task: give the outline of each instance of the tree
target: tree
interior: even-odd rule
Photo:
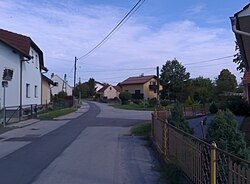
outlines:
[[[207,134],[206,138],[209,143],[215,142],[219,148],[223,149],[224,150],[237,155],[245,159],[249,159],[250,157],[249,151],[246,146],[246,141],[245,143],[244,135],[239,131],[237,127],[237,123],[232,112],[227,109],[227,110],[223,111],[219,111],[214,117],[211,122],[208,126]]]
[[[122,104],[127,104],[132,97],[132,95],[128,92],[121,92],[119,95],[120,100],[121,98]]]
[[[189,127],[188,123],[185,119],[181,105],[178,103],[176,103],[171,110],[171,113],[168,119],[168,122],[178,128],[188,133],[192,134],[193,132],[191,128]]]
[[[212,81],[208,78],[198,77],[194,79],[191,79],[190,82],[189,89],[190,95],[194,101],[204,103],[208,102],[213,98],[214,94],[214,89]]]
[[[186,86],[185,81],[187,81],[189,79],[190,75],[187,71],[186,73],[186,68],[180,63],[175,59],[171,60],[173,61],[168,60],[163,66],[161,70],[160,78],[161,84],[163,87],[161,94],[162,99],[166,99],[167,98],[171,100],[177,100],[182,101],[185,99],[186,99],[184,94],[185,86]]]
[[[216,90],[217,94],[221,94],[225,92],[234,92],[236,89],[237,85],[236,76],[231,73],[228,69],[223,69],[218,76],[218,78],[216,80]]]
[[[246,69],[246,64],[247,63],[243,62],[242,55],[240,51],[240,50],[239,46],[237,42],[235,42],[236,46],[235,47],[236,54],[234,56],[233,62],[237,64],[238,66],[237,65],[237,70],[241,72],[239,73],[243,73]]]
[[[89,92],[88,95],[89,97],[93,97],[95,94],[95,79],[94,78],[90,78],[87,83],[89,88]]]

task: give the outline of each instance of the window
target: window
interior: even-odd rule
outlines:
[[[110,87],[110,90],[112,90],[112,87]]]
[[[39,64],[38,59],[38,55],[36,53],[35,60],[36,67],[38,70],[38,62]]]
[[[140,94],[140,90],[135,90],[135,94]]]
[[[31,52],[32,60],[31,58],[33,64],[34,62],[34,52],[32,50]]]
[[[36,84],[34,90],[34,95],[36,99],[38,96],[38,92],[37,88],[38,88]]]
[[[30,98],[30,84],[26,83],[26,98]]]
[[[152,81],[150,81],[150,85],[156,85],[156,82]]]

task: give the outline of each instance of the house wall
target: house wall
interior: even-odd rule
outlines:
[[[51,88],[52,94],[53,95],[57,94],[62,91],[63,83],[63,81],[59,76],[55,75],[50,79],[54,82],[57,82],[58,84],[58,86],[54,86]],[[66,83],[66,89],[65,93],[66,92],[68,96],[72,96],[72,94],[73,88]]]
[[[135,92],[135,90],[140,90],[140,93],[143,93],[144,91],[143,85],[141,84],[137,84],[133,85],[124,85],[123,84],[122,89],[124,92],[127,91],[132,94],[136,93]]]
[[[106,97],[108,98],[106,99],[113,99],[117,97],[118,99],[119,97],[119,92],[117,92],[115,88],[111,86],[109,86],[104,92],[103,96]]]
[[[50,85],[46,80],[42,80],[42,103],[43,105],[48,104],[51,102],[51,94]]]
[[[150,87],[150,82],[155,82],[157,85],[157,80],[153,78],[152,79],[144,84],[143,87],[144,91],[143,89],[144,93],[144,99],[148,99],[157,98],[157,92],[153,90],[150,90],[149,85]]]
[[[4,68],[14,69],[13,70],[13,75],[12,82],[11,80],[8,84],[8,86],[6,89],[6,99],[5,101],[6,107],[11,106],[19,106],[20,98],[20,59],[19,54],[13,52],[13,49],[5,44],[1,42],[0,43],[0,75],[1,79],[0,81],[2,81],[3,74]],[[0,106],[2,109],[3,101],[3,88],[1,83],[0,85]]]
[[[22,64],[22,105],[39,104],[40,106],[41,102],[41,84],[41,72],[39,63],[39,59],[38,54],[34,49],[30,48],[30,55],[34,58],[28,61],[23,61]],[[26,88],[27,83],[29,85],[29,89],[27,91],[27,86]]]

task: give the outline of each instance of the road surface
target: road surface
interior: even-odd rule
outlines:
[[[96,103],[89,103],[89,110],[77,118],[72,118],[70,116],[51,121],[43,121],[21,128],[15,129],[0,135],[0,183],[9,184],[27,184],[31,183],[38,184],[54,184],[56,183],[65,184],[152,184],[159,183],[160,174],[152,169],[157,162],[153,156],[151,151],[144,146],[145,142],[135,137],[127,136],[130,127],[142,120],[150,118],[150,112],[137,113],[119,110],[119,113],[111,107],[106,106]]]

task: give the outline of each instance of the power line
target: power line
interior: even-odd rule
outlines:
[[[133,13],[137,11],[140,6],[146,1],[144,0],[139,0],[133,7],[125,16],[111,31],[109,34],[94,47],[92,49],[82,56],[77,59],[79,60],[88,56],[89,55],[102,45],[105,41],[109,39],[113,34],[114,33],[130,18]]]
[[[153,70],[156,69],[152,67],[150,68],[139,68],[131,69],[133,68],[125,69],[117,69],[109,70],[105,70],[101,69],[103,70],[88,71],[79,71],[78,69],[78,72],[86,72],[84,73],[91,72],[113,72],[128,71],[136,71],[147,70],[151,69],[149,70]]]
[[[226,56],[218,58],[207,60],[200,61],[198,62],[188,63],[184,65],[187,65],[199,64],[204,63],[214,61],[220,60],[228,58],[234,57],[234,55],[229,55],[231,56]]]

